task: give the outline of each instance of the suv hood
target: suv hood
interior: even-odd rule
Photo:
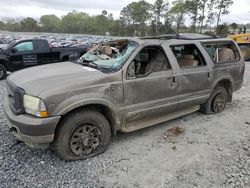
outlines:
[[[48,65],[44,65],[26,69],[14,73],[7,78],[18,87],[24,89],[27,94],[43,98],[45,93],[52,92],[55,94],[61,92],[73,91],[76,86],[88,86],[91,81],[92,84],[94,79],[96,81],[100,78],[104,78],[105,74],[98,70],[88,67],[73,63],[69,62],[65,62],[63,63],[56,63]]]

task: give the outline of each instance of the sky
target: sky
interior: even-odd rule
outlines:
[[[38,18],[42,15],[47,14],[54,14],[60,17],[64,15],[73,10],[85,12],[91,15],[101,14],[102,10],[106,10],[110,13],[114,13],[113,14],[115,18],[119,18],[119,16],[121,9],[130,3],[134,1],[140,1],[138,0],[0,0],[0,18],[4,18],[8,17],[15,18],[22,17],[26,17],[30,16],[31,17]],[[235,22],[239,24],[243,24],[250,23],[250,0],[234,0],[234,4],[230,8],[230,14],[222,17],[222,22],[228,22],[230,23]],[[153,4],[156,0],[145,0]],[[168,0],[171,2],[172,0]]]

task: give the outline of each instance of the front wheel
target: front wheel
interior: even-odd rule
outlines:
[[[225,108],[228,98],[228,94],[225,88],[221,86],[217,86],[210,96],[207,102],[206,103],[201,105],[201,107],[200,111],[205,114],[212,114],[212,113],[216,114],[222,112]]]
[[[7,70],[5,66],[1,64],[0,65],[0,80],[2,80],[6,78],[7,74]]]
[[[62,123],[56,132],[55,143],[55,149],[59,157],[65,160],[71,160],[86,159],[92,157],[101,153],[105,151],[109,144],[111,139],[111,131],[109,123],[107,119],[100,113],[96,111],[80,111],[70,114]]]

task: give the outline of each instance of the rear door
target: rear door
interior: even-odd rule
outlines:
[[[11,49],[10,54],[9,60],[12,65],[14,70],[18,70],[29,67],[37,65],[37,56],[35,52],[34,47],[33,41],[23,41],[18,43]]]
[[[213,77],[213,73],[211,65],[212,64],[207,61],[211,61],[208,56],[204,57],[202,46],[200,45],[190,43],[190,44],[171,45],[170,48],[175,57],[175,61],[178,65],[180,74],[177,76],[179,81],[180,86],[178,92],[178,102],[177,109],[181,109],[204,103],[208,98],[210,94],[210,90],[212,86]]]

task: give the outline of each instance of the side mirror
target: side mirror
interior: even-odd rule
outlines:
[[[14,46],[11,51],[12,53],[16,53],[17,51],[17,50]]]
[[[79,56],[77,55],[79,54],[74,54],[69,56],[69,61],[73,62],[77,60]]]
[[[134,60],[129,66],[127,70],[127,78],[130,79],[135,79],[136,77],[135,69],[135,65]]]

